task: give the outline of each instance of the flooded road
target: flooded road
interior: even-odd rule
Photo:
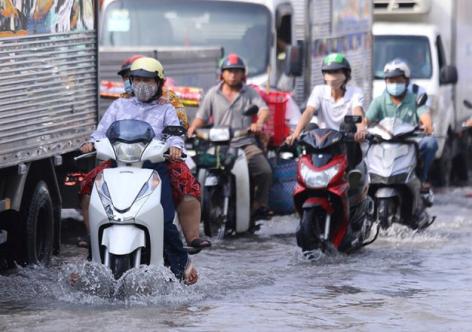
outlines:
[[[72,245],[65,245],[62,255],[48,268],[25,268],[0,276],[0,331],[88,331],[98,329],[104,331],[271,331],[275,328],[291,331],[310,330],[392,331],[407,330],[421,331],[470,330],[472,323],[472,198],[467,195],[472,188],[450,190],[436,195],[436,203],[431,212],[439,217],[432,226],[422,233],[416,233],[398,225],[380,236],[375,243],[350,256],[329,257],[321,256],[315,261],[306,261],[296,246],[294,234],[297,224],[295,216],[277,217],[264,225],[256,235],[214,243],[214,248],[193,257],[200,273],[200,281],[196,286],[188,287],[164,281],[170,277],[168,271],[157,268],[144,268],[130,273],[117,283],[113,282],[110,274],[99,266],[83,262],[87,252]],[[81,288],[71,290],[66,279],[71,271],[80,271],[85,277]]]

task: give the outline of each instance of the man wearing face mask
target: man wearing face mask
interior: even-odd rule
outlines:
[[[175,109],[170,103],[161,103],[160,99],[165,78],[163,66],[156,59],[145,57],[141,57],[133,62],[130,68],[130,79],[134,98],[120,98],[114,101],[109,107],[98,124],[97,130],[91,136],[91,142],[83,144],[80,150],[84,153],[91,152],[93,148],[93,142],[105,136],[108,129],[112,123],[119,120],[130,119],[145,121],[151,125],[157,138],[161,138],[162,132],[165,127],[171,125],[176,126],[180,125]],[[179,232],[173,222],[175,210],[172,200],[172,195],[167,165],[161,164],[150,164],[146,166],[154,169],[159,173],[162,183],[161,203],[164,211],[164,257],[174,274],[189,284],[195,283],[199,278],[196,270],[191,263],[181,241]],[[179,160],[184,141],[181,137],[173,136],[166,139],[170,146],[169,152],[171,160]],[[81,194],[91,194],[85,188]],[[95,170],[89,173],[91,177],[98,172]],[[100,171],[100,166],[96,169]]]
[[[298,122],[294,131],[286,140],[287,144],[292,144],[300,135],[305,127],[316,114],[318,121],[319,128],[329,128],[339,130],[341,125],[344,121],[345,115],[364,115],[363,109],[364,97],[361,89],[351,86],[346,86],[351,77],[351,68],[349,63],[343,54],[337,53],[332,53],[325,57],[322,62],[322,73],[325,84],[315,86],[308,100],[306,108]],[[361,139],[365,126],[359,123],[356,138]]]
[[[384,76],[386,84],[386,89],[383,94],[373,100],[366,114],[366,119],[368,123],[376,123],[387,117],[396,117],[407,123],[414,125],[421,125],[424,131],[427,135],[431,135],[433,131],[431,116],[428,107],[424,105],[419,107],[416,104],[416,94],[408,90],[411,71],[407,64],[402,59],[395,59],[384,66]],[[429,170],[431,166],[438,147],[436,138],[432,136],[423,137],[419,144],[420,152],[420,157],[423,162],[423,167],[420,179],[422,182],[422,191],[426,192],[430,190],[430,185],[427,181]]]

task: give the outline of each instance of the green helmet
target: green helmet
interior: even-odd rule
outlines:
[[[332,53],[324,57],[324,58],[322,62],[322,69],[321,67],[322,72],[327,71],[331,71],[343,69],[348,71],[350,72],[351,71],[351,67],[349,63],[343,54],[339,53]]]

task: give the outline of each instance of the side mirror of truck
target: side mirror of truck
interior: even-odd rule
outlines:
[[[303,64],[304,58],[303,54],[304,48],[303,41],[297,41],[297,45],[291,45],[287,47],[287,56],[285,62],[285,69],[284,71],[285,75],[293,77],[301,76],[303,72]]]
[[[458,75],[457,68],[454,66],[448,65],[441,68],[440,73],[440,85],[452,84],[456,84],[458,80]]]
[[[472,102],[471,102],[468,100],[464,100],[463,102],[464,106],[470,109],[472,109]]]

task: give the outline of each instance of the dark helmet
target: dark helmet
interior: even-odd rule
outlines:
[[[134,55],[128,58],[123,62],[120,70],[117,74],[123,77],[125,75],[128,73],[129,73],[132,63],[136,60],[143,57],[142,55]]]
[[[221,61],[220,68],[221,72],[228,69],[241,69],[245,71],[246,71],[246,66],[244,62],[240,56],[234,53],[231,53]]]
[[[321,67],[322,72],[326,71],[345,70],[349,72],[351,71],[351,67],[349,63],[343,54],[339,53],[332,53],[324,57],[324,58],[322,62],[322,69]]]

